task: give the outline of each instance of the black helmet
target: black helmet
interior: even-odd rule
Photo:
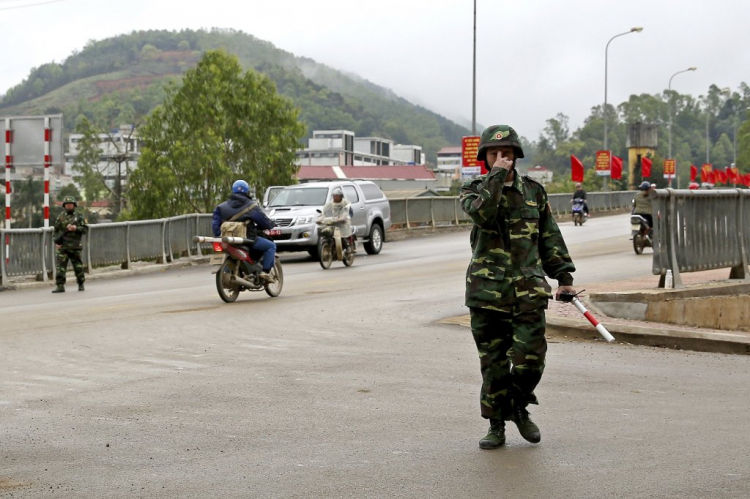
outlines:
[[[651,185],[648,181],[644,181],[640,184],[639,189],[639,190],[646,191],[650,189]]]
[[[477,160],[482,161],[486,161],[486,150],[491,147],[509,146],[514,148],[516,159],[520,158],[524,158],[524,155],[518,134],[513,128],[507,125],[494,125],[489,127],[482,133],[478,149]]]

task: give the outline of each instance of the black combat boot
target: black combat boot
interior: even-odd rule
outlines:
[[[78,285],[78,291],[85,291],[84,283],[83,282],[79,282]]]
[[[491,418],[490,421],[490,428],[488,433],[484,438],[480,440],[479,445],[480,449],[490,450],[499,448],[505,444],[505,424],[504,420]]]
[[[58,284],[54,290],[53,289],[52,293],[61,293],[65,292],[65,290],[64,285],[62,285]]]
[[[525,407],[517,406],[513,409],[512,421],[516,424],[522,437],[526,440],[532,443],[539,443],[541,439],[540,431],[538,427],[530,418],[529,412],[527,411]]]

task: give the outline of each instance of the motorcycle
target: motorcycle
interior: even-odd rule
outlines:
[[[251,247],[254,241],[239,237],[226,237],[220,238],[196,236],[192,240],[197,243],[212,243],[215,254],[211,258],[211,264],[220,264],[216,274],[216,285],[218,293],[222,300],[227,303],[235,302],[241,291],[259,291],[264,290],[271,297],[278,297],[283,287],[283,272],[278,255],[276,255],[274,265],[269,274],[270,280],[261,278],[262,267],[258,260],[262,257],[260,253],[251,249],[248,251],[247,247]],[[258,237],[265,237],[259,233]]]
[[[585,215],[584,211],[584,207],[585,201],[579,198],[573,199],[572,212],[572,216],[575,226],[583,225],[585,222],[587,217]]]
[[[650,236],[650,226],[647,220],[640,215],[632,214],[631,217],[631,231],[634,250],[636,254],[642,254],[645,247],[653,247],[652,240]]]
[[[315,221],[318,226],[319,244],[319,250],[318,250],[320,266],[324,269],[328,269],[334,260],[341,261],[348,267],[353,264],[356,252],[356,227],[351,226],[351,233],[346,237],[342,237],[339,227],[335,227],[335,219],[328,217],[319,218]]]

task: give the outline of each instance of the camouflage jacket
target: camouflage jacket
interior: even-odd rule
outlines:
[[[461,190],[460,200],[462,208],[475,223],[470,236],[473,256],[466,273],[466,306],[509,312],[517,305],[521,312],[547,306],[548,299],[552,297],[551,288],[544,278],[545,273],[558,281],[560,285],[573,285],[572,273],[575,269],[558,226],[551,213],[546,192],[542,185],[525,176],[516,175],[512,185],[505,188],[504,183],[508,173],[504,168],[493,168],[490,172],[464,184]]]
[[[70,214],[65,210],[57,217],[54,226],[53,240],[57,240],[58,236],[63,235],[62,240],[62,248],[71,250],[82,249],[81,241],[84,234],[88,232],[87,222],[83,214],[76,212]],[[67,224],[76,225],[77,229],[74,231],[67,231]]]

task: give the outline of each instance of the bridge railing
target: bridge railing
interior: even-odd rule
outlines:
[[[192,236],[211,234],[211,214],[192,214],[163,219],[113,223],[90,224],[88,234],[82,238],[82,260],[88,272],[93,272],[95,268],[112,265],[120,265],[124,268],[130,268],[133,261],[152,260],[163,263],[181,255],[200,256],[210,245],[192,243]],[[55,268],[55,255],[52,237],[53,229],[0,229],[0,283],[8,283],[11,276],[36,275],[44,281],[49,279]]]
[[[211,234],[211,214],[190,214],[162,219],[112,223],[90,224],[88,233],[82,240],[83,249],[82,254],[83,263],[89,273],[102,266],[120,265],[124,268],[130,268],[133,261],[150,260],[165,263],[180,255],[191,257],[201,255],[210,248],[210,244],[198,245],[191,240],[194,235]],[[10,277],[34,275],[45,281],[51,277],[55,267],[55,255],[51,229],[0,229],[0,283],[8,283]],[[470,222],[470,218],[462,211],[457,197],[437,196],[439,197],[399,198],[390,200],[392,223],[398,227],[459,225]],[[588,193],[588,203],[592,210],[607,210],[629,207],[635,192]],[[549,199],[552,210],[557,215],[570,214],[571,194],[550,194]],[[9,251],[5,251],[7,239]]]
[[[399,226],[403,226],[408,229],[413,225],[420,226],[428,225],[432,226],[452,224],[470,223],[470,218],[462,210],[457,197],[441,196],[437,197],[395,198],[390,200],[392,224]],[[631,207],[636,191],[619,191],[615,192],[603,192],[587,193],[587,203],[591,211],[613,210]],[[557,216],[571,213],[571,205],[572,193],[567,194],[552,194],[548,196],[552,212]]]
[[[698,190],[684,190],[662,189],[656,191],[652,204],[654,227],[653,241],[654,251],[652,270],[655,275],[661,275],[660,286],[664,287],[666,271],[672,270],[674,287],[683,287],[681,273],[730,268],[730,278],[746,279],[747,275],[748,255],[750,248],[750,229],[746,226],[750,219],[750,191],[742,189]]]

